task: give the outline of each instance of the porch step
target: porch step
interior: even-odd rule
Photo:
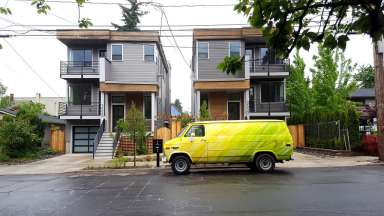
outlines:
[[[112,158],[113,148],[114,135],[111,133],[107,133],[105,132],[102,136],[96,150],[95,157],[95,159],[103,159]]]

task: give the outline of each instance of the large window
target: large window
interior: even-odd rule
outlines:
[[[149,62],[154,62],[154,45],[143,45],[144,53],[144,61]]]
[[[74,49],[70,50],[70,61],[72,61],[73,66],[82,67],[88,67],[92,66],[92,50],[90,49]]]
[[[185,135],[185,137],[203,137],[205,136],[205,132],[204,127],[203,125],[194,125],[196,126],[192,126]]]
[[[229,56],[240,56],[241,43],[237,41],[235,42],[229,42]]]
[[[208,59],[209,57],[209,46],[208,42],[198,42],[198,58],[201,59]]]
[[[82,84],[78,85],[71,85],[70,88],[70,101],[71,101],[73,105],[91,105],[92,90],[91,85],[87,85]]]
[[[267,64],[268,62],[268,48],[260,48],[260,63],[263,64]]]
[[[122,61],[123,59],[123,45],[121,44],[112,44],[111,47],[111,60],[114,61]]]
[[[152,110],[151,95],[145,95],[144,98],[144,115],[145,119],[152,119]]]
[[[261,101],[262,103],[269,102],[283,102],[284,100],[284,83],[282,82],[266,82],[261,84]]]

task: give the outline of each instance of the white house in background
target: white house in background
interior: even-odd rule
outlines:
[[[50,115],[54,116],[58,116],[58,111],[59,103],[67,101],[65,97],[42,97],[40,93],[37,93],[35,97],[15,97],[14,94],[11,94],[11,99],[15,105],[20,104],[24,102],[29,102],[40,103],[44,105],[45,107],[44,111]]]

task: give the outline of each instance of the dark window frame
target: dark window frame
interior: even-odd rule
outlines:
[[[192,125],[185,134],[184,137],[191,137],[192,129],[200,127],[202,127],[202,135],[200,136],[196,136],[196,134],[195,132],[195,136],[192,136],[194,137],[205,137],[206,135],[205,130],[205,126],[203,125]]]

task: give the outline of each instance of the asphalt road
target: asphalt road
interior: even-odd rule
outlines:
[[[267,216],[272,215],[290,216],[313,215],[346,215],[350,216],[361,215],[384,215],[384,166],[367,166],[365,167],[329,168],[295,169],[278,169],[274,174],[257,174],[244,169],[208,170],[193,170],[192,174],[187,176],[174,176],[169,169],[129,171],[115,171],[58,175],[16,176],[0,176],[0,216],[15,215],[19,216],[32,215],[79,215],[83,216],[92,215],[138,215],[142,216],[161,215],[259,215]]]

